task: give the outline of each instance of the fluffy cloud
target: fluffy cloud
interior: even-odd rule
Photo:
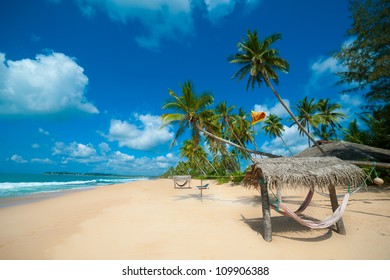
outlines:
[[[107,143],[103,142],[99,144],[99,148],[102,154],[105,154],[111,151],[111,149]]]
[[[210,21],[214,23],[219,21],[222,18],[230,14],[234,10],[236,1],[232,0],[204,0],[205,3]]]
[[[88,17],[94,16],[97,10],[101,10],[107,13],[110,18],[114,21],[118,21],[124,24],[131,22],[136,22],[141,24],[145,29],[142,33],[135,38],[138,44],[143,47],[154,50],[158,50],[161,40],[171,40],[177,37],[188,36],[193,34],[194,29],[191,14],[191,0],[146,0],[142,1],[136,0],[121,1],[113,0],[77,0],[80,8],[83,14]]]
[[[336,59],[332,57],[324,58],[321,57],[311,65],[311,69],[316,75],[320,75],[325,73],[327,72],[331,73],[335,73],[339,72],[343,70],[343,66]]]
[[[246,12],[250,11],[257,6],[260,0],[142,0],[144,1],[134,0],[121,1],[115,0],[76,0],[83,14],[87,17],[92,17],[96,14],[96,10],[100,10],[106,12],[113,21],[118,21],[124,24],[131,22],[136,22],[141,24],[146,29],[142,34],[136,37],[136,41],[141,46],[153,50],[158,50],[162,40],[178,40],[184,37],[192,36],[194,33],[194,9],[205,9],[205,13],[211,22],[216,23],[221,19],[234,11],[237,2],[241,2]]]
[[[55,163],[51,160],[47,158],[41,159],[43,158],[35,158],[31,159],[32,164],[33,163],[48,164],[52,164]]]
[[[29,162],[22,157],[23,156],[18,155],[15,155],[11,156],[10,160],[11,160],[17,163],[25,163]]]
[[[275,105],[271,106],[270,106],[267,104],[257,104],[255,105],[253,110],[257,112],[264,112],[268,115],[273,114],[278,116],[282,118],[287,117],[289,117],[289,115],[284,107],[278,102]],[[287,99],[282,99],[287,106],[289,109],[290,107],[290,101]]]
[[[300,136],[297,126],[288,127],[284,125],[283,127],[285,131],[283,132],[282,136],[288,147],[289,147],[293,154],[297,154],[307,148],[308,148],[308,144],[307,137]],[[263,151],[268,152],[276,155],[291,156],[290,152],[288,150],[280,138],[277,137],[269,141],[264,142],[260,149]]]
[[[84,69],[77,64],[75,60],[61,53],[39,54],[33,59],[25,59],[14,61],[6,60],[5,54],[0,53],[0,114],[7,115],[19,115],[52,114],[68,111],[80,111],[90,113],[98,113],[97,109],[93,104],[89,103],[84,95],[88,84],[88,79],[84,73]]]
[[[117,120],[113,119],[110,124],[109,133],[107,137],[110,141],[118,141],[120,147],[128,147],[132,149],[141,150],[148,150],[155,147],[160,144],[165,143],[173,139],[173,133],[169,131],[169,127],[161,128],[162,124],[160,116],[155,116],[148,114],[146,115],[136,115],[136,120],[138,124],[133,124],[126,121]]]
[[[73,142],[68,145],[62,142],[56,142],[54,147],[52,151],[53,151],[52,155],[63,155],[74,158],[88,158],[97,155],[97,153],[95,149],[92,144],[89,144],[85,145],[80,143],[74,142]]]
[[[33,145],[32,143],[32,148],[36,149],[40,148],[40,145],[36,143],[34,143]]]
[[[51,160],[47,158],[41,159],[43,158],[34,158],[30,160],[27,160],[22,157],[23,156],[17,155],[13,155],[9,160],[13,161],[17,163],[30,163],[28,162],[34,163],[47,164],[51,164],[55,163]]]
[[[337,79],[336,73],[340,72],[345,70],[344,66],[342,66],[338,60],[332,57],[323,58],[325,57],[321,57],[311,64],[310,68],[311,74],[309,82],[305,89],[307,95],[309,95],[311,90],[317,90],[321,89],[325,87],[329,87],[334,85],[338,78]]]
[[[50,134],[49,132],[44,130],[45,129],[40,128],[38,129],[39,133],[43,134],[47,136],[51,135]]]
[[[145,156],[138,158],[117,151],[112,155],[108,159],[107,161],[95,166],[95,172],[106,172],[108,171],[113,173],[122,174],[147,175],[159,175],[163,173],[171,166],[175,165],[180,159],[176,156],[170,153],[164,156],[159,156],[150,158]]]

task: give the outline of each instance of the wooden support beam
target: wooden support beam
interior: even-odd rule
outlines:
[[[270,206],[268,193],[267,184],[265,183],[261,183],[260,185],[261,193],[262,205],[262,209],[264,228],[264,233],[263,237],[265,241],[270,242],[272,241],[272,227],[270,210]]]
[[[329,192],[332,209],[333,212],[339,207],[336,191],[334,186],[330,186],[332,187],[329,187]],[[338,233],[342,235],[346,235],[346,230],[342,218],[340,218],[336,224],[336,229]]]

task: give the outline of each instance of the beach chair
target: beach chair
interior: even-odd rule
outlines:
[[[209,184],[204,184],[206,185],[201,185],[196,187],[197,189],[201,191],[201,198],[203,195],[203,191],[204,189],[208,189]]]

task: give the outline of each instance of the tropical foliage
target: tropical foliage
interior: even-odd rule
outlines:
[[[263,82],[270,88],[278,100],[301,130],[304,133],[312,140],[321,151],[323,154],[324,152],[311,135],[299,122],[288,106],[284,102],[273,86],[271,80],[277,85],[279,81],[277,71],[288,72],[289,66],[288,62],[280,57],[277,49],[271,48],[271,45],[281,39],[281,34],[277,33],[271,35],[262,41],[259,39],[256,31],[252,32],[249,30],[247,33],[247,39],[239,43],[238,44],[238,52],[227,59],[232,63],[236,63],[242,66],[231,78],[241,80],[248,76],[246,90],[251,86],[254,90],[256,83],[259,87]]]
[[[369,124],[375,123],[369,126],[366,132],[372,136],[368,142],[363,138],[358,140],[375,146],[390,149],[390,143],[390,46],[390,5],[388,0],[350,0],[350,9],[352,13],[352,27],[346,32],[350,39],[348,44],[344,44],[340,50],[334,56],[344,67],[344,71],[338,73],[341,79],[340,83],[347,86],[343,92],[347,94],[357,93],[362,94],[366,101],[364,109],[370,120]]]
[[[192,83],[188,81],[180,86],[182,92],[178,94],[169,89],[170,98],[163,104],[163,109],[171,111],[162,115],[163,126],[176,123],[176,132],[171,146],[180,144],[180,155],[183,159],[175,167],[171,167],[164,175],[168,176],[184,174],[214,178],[214,176],[223,181],[228,180],[238,181],[242,176],[241,167],[247,165],[248,160],[253,159],[248,149],[241,149],[250,145],[255,146],[255,133],[248,118],[250,114],[240,107],[237,112],[235,106],[229,105],[226,101],[220,102],[214,107],[214,98],[210,92],[196,93]],[[279,82],[277,71],[287,72],[289,67],[288,62],[280,57],[278,51],[270,46],[281,38],[281,34],[274,34],[260,41],[256,32],[248,31],[247,38],[238,44],[238,53],[229,57],[229,62],[238,64],[241,68],[232,76],[240,81],[247,77],[246,89],[253,88],[264,83],[268,86],[291,117],[285,121],[279,116],[271,114],[265,119],[262,128],[265,134],[272,138],[280,138],[292,156],[291,151],[284,139],[283,134],[286,122],[294,121],[291,125],[297,125],[300,135],[308,137],[308,145],[314,144],[323,152],[321,148],[311,135],[313,133],[322,140],[338,140],[338,131],[342,131],[345,140],[364,144],[377,145],[384,141],[389,145],[388,118],[383,118],[383,112],[375,110],[370,114],[360,117],[360,121],[365,125],[365,129],[359,128],[357,120],[352,121],[347,129],[341,127],[340,122],[345,116],[341,111],[341,104],[332,103],[330,99],[310,99],[306,97],[298,101],[295,107],[297,118],[284,102],[274,87]],[[341,56],[347,55],[347,50],[339,54],[339,58],[348,68],[349,58]],[[345,71],[344,82],[356,82],[358,78],[350,77]],[[387,100],[389,95],[382,95],[378,93],[381,97],[384,108],[388,108]],[[377,83],[367,83],[371,90],[381,85]],[[186,135],[190,135],[190,139],[178,140]],[[367,99],[375,93],[371,92],[366,95]],[[384,61],[388,64],[388,56]],[[355,71],[352,67],[347,71]]]
[[[283,124],[281,122],[282,119],[276,115],[270,114],[266,119],[264,123],[263,130],[264,130],[266,135],[268,135],[272,138],[279,137],[289,151],[292,156],[293,154],[288,146],[284,140],[282,136],[282,133],[284,130]]]

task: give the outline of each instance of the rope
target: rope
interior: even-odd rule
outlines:
[[[301,213],[307,208],[310,203],[314,193],[313,189],[310,189],[304,201],[300,207],[295,212],[290,209],[282,202],[281,193],[280,189],[278,189],[278,195],[276,195],[271,188],[271,192],[276,199],[272,203],[270,197],[270,206],[279,213],[285,216],[291,217],[292,218],[299,223],[310,228],[317,229],[327,228],[331,226],[337,222],[342,216],[345,211],[347,205],[350,197],[350,192],[344,195],[344,198],[340,206],[328,217],[321,221],[313,221],[302,218],[298,216]],[[266,184],[266,179],[261,178],[259,183]]]
[[[374,162],[374,166],[372,167],[370,172],[368,174],[363,182],[357,187],[352,191],[351,190],[350,191],[351,187],[349,183],[348,188],[347,194],[348,193],[351,195],[355,193],[360,190],[363,186],[367,187],[366,181],[371,180],[371,175],[374,171],[377,178],[378,177],[375,166],[376,166],[376,162]],[[314,191],[317,193],[325,197],[329,197],[329,194],[327,193],[320,192],[316,190]],[[337,195],[337,198],[342,198],[346,195],[345,194],[343,195]]]

